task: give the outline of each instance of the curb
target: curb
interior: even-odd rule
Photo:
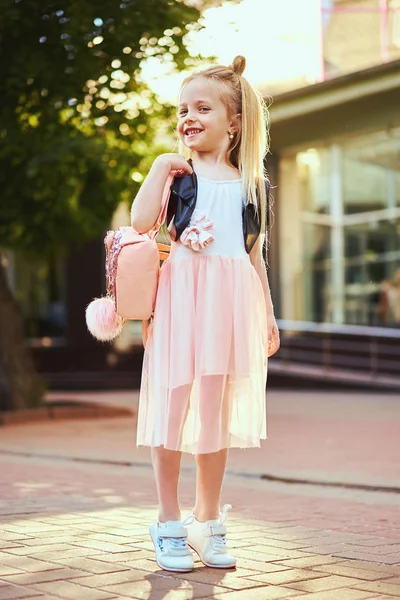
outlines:
[[[394,494],[400,494],[400,486],[392,486],[377,484],[352,483],[348,482],[319,480],[314,478],[310,478],[306,479],[302,478],[297,479],[284,477],[274,474],[252,473],[251,474],[232,470],[226,470],[225,475],[245,479],[249,479],[273,482],[287,484],[334,488],[344,488],[351,491],[364,491],[370,493],[377,493],[375,492]],[[0,448],[0,456],[9,456],[60,462],[69,463],[94,464],[98,465],[134,468],[148,469],[152,470],[152,462],[137,462],[129,460],[96,458],[88,457],[70,456],[62,454],[50,454],[26,450],[12,450]],[[181,472],[191,473],[195,473],[195,467],[189,466],[181,466]]]
[[[0,413],[0,426],[17,425],[52,420],[75,419],[85,419],[108,418],[127,416],[133,417],[137,412],[125,407],[116,407],[98,404],[88,403],[71,403],[65,405],[55,404],[51,404],[37,408],[18,411],[6,411]]]

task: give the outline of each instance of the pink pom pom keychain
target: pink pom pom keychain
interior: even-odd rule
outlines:
[[[114,301],[111,297],[95,298],[88,306],[85,314],[87,327],[90,333],[99,341],[112,341],[118,336],[122,329],[124,324],[124,319],[117,314]]]
[[[86,324],[89,331],[98,341],[108,342],[113,340],[121,333],[125,320],[117,314],[116,307],[113,281],[110,266],[110,253],[114,240],[115,235],[113,231],[108,231],[104,241],[106,252],[106,265],[107,297],[96,298],[87,306],[85,314]]]

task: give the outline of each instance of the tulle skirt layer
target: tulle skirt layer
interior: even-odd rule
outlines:
[[[260,445],[260,439],[266,439],[266,405],[265,392],[267,368],[267,329],[265,303],[261,282],[248,257],[230,258],[210,255],[166,260],[162,269],[153,324],[150,329],[144,358],[139,407],[137,445],[162,446],[168,449],[196,453],[208,453],[231,447],[255,447]]]

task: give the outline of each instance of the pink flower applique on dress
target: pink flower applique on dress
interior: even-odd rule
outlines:
[[[195,210],[189,224],[182,233],[180,237],[181,243],[195,251],[200,251],[213,242],[214,237],[210,231],[213,227],[213,222],[206,215]]]

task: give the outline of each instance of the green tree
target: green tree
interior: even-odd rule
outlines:
[[[1,15],[0,30],[0,247],[17,249],[35,257],[64,248],[72,243],[100,235],[118,203],[133,196],[139,183],[131,178],[133,172],[142,170],[149,159],[149,151],[160,123],[168,119],[168,107],[161,106],[146,87],[141,76],[141,61],[148,56],[159,57],[181,69],[191,62],[184,45],[184,36],[189,27],[196,27],[199,16],[197,8],[176,0],[45,0],[0,0]],[[21,313],[7,284],[5,269],[0,261],[0,381],[3,393],[0,409],[29,407],[40,403],[43,391],[42,380],[35,371],[24,337]]]

